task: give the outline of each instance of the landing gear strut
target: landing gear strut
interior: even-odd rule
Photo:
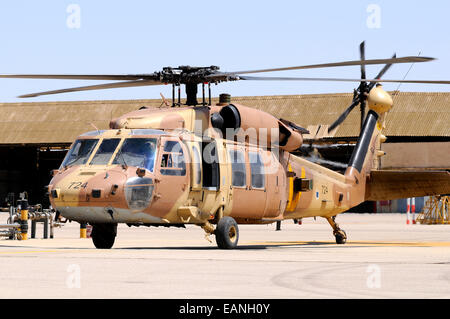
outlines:
[[[203,224],[198,224],[205,232],[205,238],[211,242],[209,238],[210,235],[215,235],[217,246],[221,249],[232,249],[236,247],[238,243],[239,235],[239,230],[237,222],[233,218],[229,216],[225,216],[218,219],[217,225],[215,228],[211,223],[207,222]]]
[[[338,224],[335,221],[336,216],[332,216],[334,217],[327,217],[326,219],[333,229],[333,234],[335,237],[337,245],[338,244],[345,244],[347,239],[347,236],[344,230],[340,229]]]

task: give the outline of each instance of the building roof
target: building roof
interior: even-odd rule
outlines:
[[[413,137],[436,136],[450,137],[450,92],[441,93],[431,92],[391,92],[394,103],[392,110],[386,115],[386,128],[383,133],[387,136],[409,136]],[[307,128],[312,132],[320,125],[325,126],[323,131],[327,132],[328,126],[335,121],[339,116],[352,102],[353,94],[326,94],[252,97],[236,97],[231,100],[267,111],[275,116],[290,120],[303,127]],[[360,120],[360,111],[358,105],[353,110],[332,136],[337,137],[355,137],[359,136]]]
[[[162,99],[150,99],[148,100],[114,100],[92,101],[44,102],[10,103],[0,103],[0,144],[60,144],[71,143],[79,134],[96,129],[108,129],[110,120],[128,112],[136,110],[143,106],[152,107],[159,107]],[[429,92],[393,92],[394,108],[387,114],[385,136],[436,137],[450,137],[450,92],[441,93]],[[255,97],[231,97],[233,102],[260,109],[309,129],[312,133],[317,131],[326,132],[327,125],[331,124],[350,105],[353,94],[313,94],[308,95],[259,96]],[[359,108],[356,107],[334,133],[333,137],[341,138],[348,137],[353,138],[359,135],[360,115]],[[213,99],[214,104],[218,99]]]

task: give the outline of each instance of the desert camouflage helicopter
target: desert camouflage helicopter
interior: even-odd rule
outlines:
[[[386,114],[393,105],[392,97],[381,88],[380,82],[450,84],[450,81],[380,80],[392,64],[423,62],[433,60],[425,57],[412,57],[366,60],[363,42],[360,47],[361,60],[291,67],[231,72],[220,72],[217,66],[165,68],[160,72],[136,75],[1,75],[0,77],[17,78],[102,80],[123,80],[119,82],[22,95],[27,97],[87,90],[168,84],[172,84],[172,108],[140,109],[112,120],[109,129],[88,132],[78,137],[71,147],[59,169],[55,170],[48,188],[51,204],[66,219],[93,224],[92,241],[97,248],[111,248],[115,240],[118,222],[132,226],[148,226],[183,227],[187,224],[194,224],[203,228],[207,236],[214,234],[219,248],[228,249],[237,247],[239,235],[238,224],[265,224],[283,220],[319,216],[327,219],[338,244],[346,243],[347,235],[335,221],[335,216],[365,201],[449,193],[449,172],[387,172],[378,170],[378,159],[383,153],[380,146],[387,139],[382,133]],[[361,132],[344,175],[292,154],[301,147],[306,130],[287,120],[277,118],[265,112],[234,103],[230,99],[229,95],[222,94],[218,104],[212,106],[210,84],[239,80],[316,81],[355,81],[360,82],[350,106],[329,128],[334,130],[358,104],[361,108],[362,120]],[[263,77],[247,76],[252,73],[347,66],[361,65],[361,79]],[[365,65],[386,64],[375,79],[366,79]],[[186,106],[181,106],[180,87],[183,83],[186,87]],[[197,101],[198,84],[202,84],[203,103]],[[410,180],[416,181],[415,186],[410,186]],[[209,93],[206,102],[205,85]],[[370,109],[365,116],[365,106]]]

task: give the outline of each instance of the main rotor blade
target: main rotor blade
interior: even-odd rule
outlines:
[[[239,79],[244,80],[277,81],[325,81],[334,82],[332,81],[341,82],[359,82],[362,80],[360,79],[336,78],[320,78],[298,77],[264,77],[246,76],[242,76],[238,75]],[[364,81],[374,83],[380,82],[393,83],[400,83],[421,84],[450,84],[450,80],[396,80],[374,79],[367,79]]]
[[[56,79],[79,80],[121,80],[123,81],[128,80],[151,79],[155,78],[153,74],[142,74],[118,75],[114,74],[110,75],[87,75],[77,74],[79,75],[71,74],[64,75],[62,74],[0,74],[0,78],[11,78],[34,79]]]
[[[242,74],[259,73],[268,72],[283,71],[305,69],[324,68],[346,66],[368,65],[381,64],[411,63],[424,62],[435,60],[435,58],[427,57],[408,56],[408,57],[395,58],[387,59],[375,59],[362,61],[360,60],[348,61],[332,63],[310,65],[300,66],[286,67],[266,69],[252,70],[229,72],[218,73],[211,75],[211,77],[233,75]]]
[[[357,99],[354,99],[352,104],[345,110],[333,124],[332,123],[328,129],[328,132],[330,132],[333,130],[343,122],[356,105],[358,105],[360,101],[359,98],[355,98]]]
[[[113,88],[134,87],[143,86],[160,85],[164,84],[160,82],[152,80],[140,80],[136,81],[132,81],[122,82],[110,83],[95,85],[64,89],[33,93],[19,96],[19,98],[27,98],[40,96],[45,95],[57,94],[64,93],[81,91],[96,90],[109,89]]]

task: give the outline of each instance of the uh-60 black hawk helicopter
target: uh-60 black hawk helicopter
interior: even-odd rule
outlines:
[[[235,248],[239,237],[239,224],[264,224],[284,220],[319,216],[328,219],[338,244],[346,243],[347,235],[335,221],[335,216],[367,200],[391,199],[450,193],[450,176],[448,171],[420,171],[408,172],[379,170],[376,162],[383,153],[380,145],[387,139],[382,133],[386,116],[393,104],[392,97],[380,86],[381,82],[440,84],[450,84],[450,81],[398,80],[381,80],[382,76],[393,64],[426,62],[434,59],[425,57],[392,57],[388,59],[366,60],[364,41],[360,47],[361,60],[310,65],[230,72],[221,72],[217,66],[203,67],[181,66],[177,68],[166,67],[161,71],[148,74],[108,75],[54,75],[40,74],[0,75],[3,78],[100,80],[111,80],[116,82],[22,95],[28,97],[81,91],[172,84],[172,108],[141,109],[112,120],[109,129],[86,132],[74,141],[59,169],[55,170],[48,187],[51,205],[65,218],[93,225],[92,239],[97,248],[111,248],[115,240],[118,222],[133,226],[170,226],[181,227],[187,224],[194,224],[203,228],[208,236],[214,234],[219,248]],[[334,130],[358,104],[361,111],[361,132],[344,175],[291,153],[302,147],[303,137],[307,130],[286,119],[279,119],[265,112],[234,103],[223,97],[216,106],[211,103],[211,83],[242,81],[341,81],[359,82],[350,105],[328,129]],[[265,77],[248,75],[268,72],[336,67],[361,66],[361,79],[287,77]],[[367,80],[365,65],[385,64],[375,78]],[[186,85],[186,106],[181,106],[180,85]],[[197,102],[198,84],[202,85],[202,103]]]

